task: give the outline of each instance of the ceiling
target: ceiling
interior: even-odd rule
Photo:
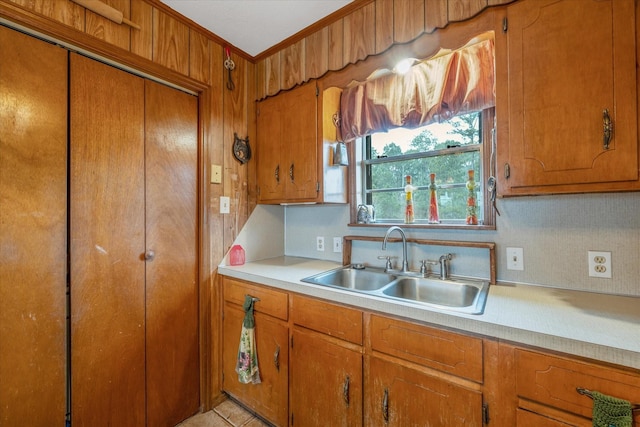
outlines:
[[[160,0],[166,5],[253,57],[255,57],[268,49],[345,6],[354,0]]]

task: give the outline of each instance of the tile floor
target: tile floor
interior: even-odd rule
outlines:
[[[205,413],[197,414],[177,425],[176,427],[266,427],[270,426],[263,422],[252,414],[248,412],[231,400],[226,400],[212,410]]]

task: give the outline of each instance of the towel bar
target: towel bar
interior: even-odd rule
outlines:
[[[576,387],[576,390],[579,394],[584,395],[588,397],[593,399],[593,396],[591,391],[587,389],[580,387]],[[633,411],[640,410],[640,404],[632,404],[631,406]]]

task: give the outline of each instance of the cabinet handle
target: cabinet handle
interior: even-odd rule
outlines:
[[[289,174],[291,182],[294,182],[294,164],[292,163],[289,169]]]
[[[349,406],[350,400],[349,394],[350,386],[350,378],[347,374],[345,381],[343,385],[343,397],[345,402],[347,406]]]
[[[613,129],[613,125],[610,117],[608,109],[603,109],[603,146],[605,150],[608,150],[609,148],[611,138]]]
[[[144,255],[144,259],[147,261],[153,261],[155,257],[155,252],[152,250],[147,250]]]
[[[275,169],[275,173],[274,173],[276,181],[276,183],[280,184],[278,183],[280,182],[279,171],[279,164],[278,164]]]
[[[385,388],[382,403],[382,409],[384,421],[387,422],[389,421],[388,400],[388,395],[389,393],[387,388]]]
[[[281,346],[277,345],[276,350],[274,354],[274,364],[277,371],[279,371],[279,359],[280,347]]]

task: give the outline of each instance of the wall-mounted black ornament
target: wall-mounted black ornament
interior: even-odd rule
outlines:
[[[245,139],[241,139],[236,133],[234,133],[233,154],[236,159],[242,164],[246,164],[251,157],[251,149],[249,143],[249,139],[248,135]]]

